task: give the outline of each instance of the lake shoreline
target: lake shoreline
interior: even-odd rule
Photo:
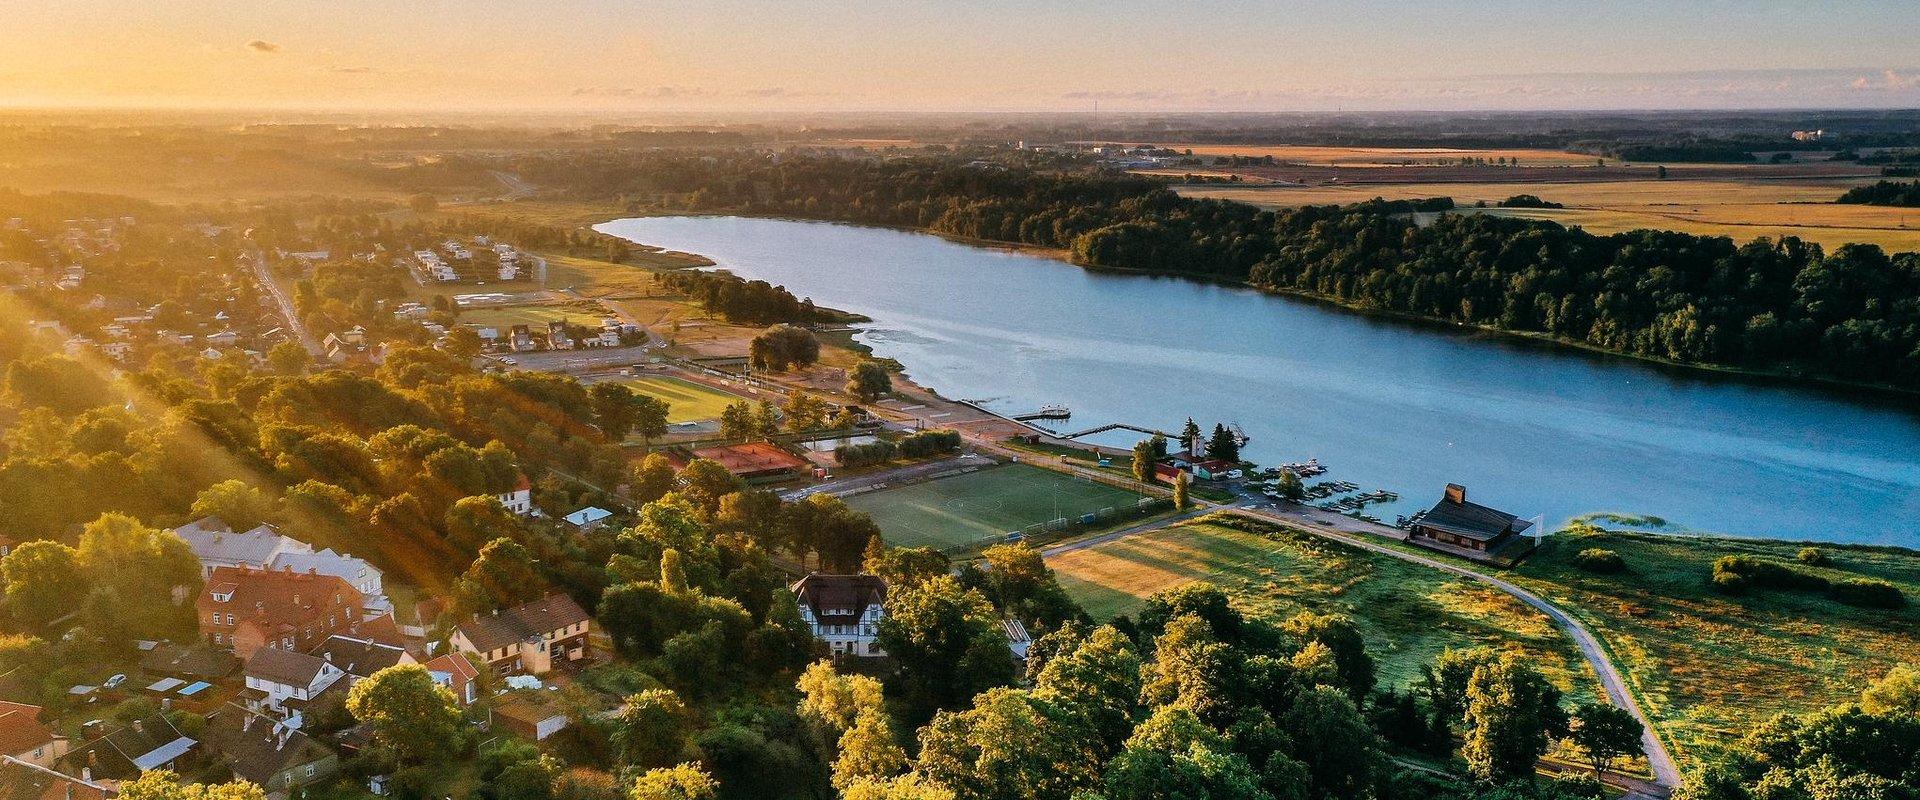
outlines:
[[[898,226],[773,214],[695,211],[656,210],[626,213],[600,223],[640,217],[726,217],[816,223],[921,234],[972,247],[1046,258],[1093,273],[1170,278],[1247,290],[1338,309],[1361,316],[1427,326],[1448,331],[1491,335],[1534,346],[1560,347],[1590,355],[1623,359],[1640,364],[1651,365],[1678,373],[1701,372],[1720,377],[1735,377],[1767,383],[1816,388],[1826,391],[1865,391],[1875,393],[1881,399],[1920,415],[1920,389],[1832,378],[1782,369],[1769,370],[1708,363],[1676,361],[1655,356],[1619,352],[1585,342],[1540,332],[1512,330],[1483,325],[1457,322],[1417,314],[1377,308],[1305,290],[1263,286],[1240,280],[1226,280],[1188,273],[1137,268],[1093,266],[1075,262],[1067,249],[954,235],[911,226]],[[654,248],[710,261],[706,255]]]

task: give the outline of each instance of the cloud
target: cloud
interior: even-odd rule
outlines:
[[[1888,90],[1897,91],[1907,89],[1920,88],[1920,72],[1910,72],[1904,75],[1893,69],[1885,69],[1877,80],[1866,77],[1859,77],[1854,80],[1851,85],[1854,89],[1863,90]]]
[[[380,72],[381,71],[373,67],[365,66],[337,66],[327,69],[331,72],[341,74],[371,74]]]
[[[278,53],[282,49],[280,45],[266,41],[257,39],[248,42],[245,47],[251,52],[267,54]]]

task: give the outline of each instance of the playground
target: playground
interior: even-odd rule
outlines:
[[[928,546],[945,549],[1003,540],[1011,533],[1036,534],[1046,530],[1087,524],[1090,514],[1094,523],[1113,521],[1134,513],[1143,495],[1120,488],[1027,465],[1009,465],[846,497],[847,504],[872,516],[890,545],[909,547]]]

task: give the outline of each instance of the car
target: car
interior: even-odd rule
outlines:
[[[115,689],[125,683],[127,676],[123,674],[114,674],[107,679],[102,685],[103,689]]]
[[[499,360],[503,363],[509,365],[515,365],[518,363],[516,359],[509,357],[503,357]]]

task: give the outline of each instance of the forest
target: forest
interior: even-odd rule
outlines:
[[[1880,181],[1872,185],[1855,187],[1842,195],[1835,202],[1839,203],[1905,207],[1920,207],[1920,181]]]
[[[1920,253],[1889,254],[1872,245],[1848,245],[1831,251],[1793,237],[1747,241],[1644,229],[1603,236],[1545,221],[1447,214],[1427,222],[1409,212],[1451,209],[1446,198],[1265,211],[1232,202],[1183,198],[1152,179],[1112,172],[1039,170],[1026,165],[918,158],[888,160],[727,158],[704,160],[643,154],[532,156],[521,166],[530,176],[589,198],[621,202],[629,208],[761,214],[917,228],[941,234],[1065,249],[1082,266],[1187,275],[1326,299],[1357,308],[1530,334],[1639,357],[1920,389]]]

